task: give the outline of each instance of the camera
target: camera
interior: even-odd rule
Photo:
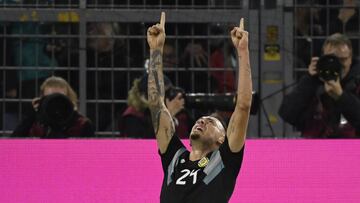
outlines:
[[[68,97],[62,94],[58,93],[55,93],[42,97],[39,102],[38,114],[40,121],[44,124],[49,126],[53,129],[57,130],[61,130],[68,126],[72,121],[74,117],[75,113],[74,106],[73,104]]]
[[[235,107],[237,98],[237,94],[231,93],[190,93],[186,94],[186,104],[187,108],[201,109],[206,110],[211,109],[215,109],[223,111],[233,111]],[[254,91],[253,93],[252,91],[252,102],[250,112],[251,115],[256,115],[259,109],[260,101],[260,99],[258,93]]]
[[[172,100],[180,93],[185,100],[186,108],[193,109],[203,110],[214,109],[225,111],[232,111],[234,110],[237,98],[237,94],[231,93],[186,93],[182,88],[178,87],[170,87],[165,93],[165,98]],[[260,100],[259,96],[257,92],[252,92],[252,102],[250,112],[251,116],[257,114],[259,108]]]
[[[338,57],[332,54],[328,54],[330,55],[324,55],[320,57],[316,65],[317,73],[318,71],[318,76],[326,81],[332,80],[336,80],[339,77],[341,77],[341,73],[343,65],[341,63]]]

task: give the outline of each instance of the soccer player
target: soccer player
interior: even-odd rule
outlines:
[[[164,89],[162,56],[165,39],[165,13],[161,12],[161,22],[147,29],[147,39],[150,49],[150,62],[148,80],[148,97],[152,120],[160,153],[164,175],[160,200],[162,202],[177,203],[184,203],[189,202],[193,203],[228,202],[233,192],[238,174],[241,166],[243,157],[245,140],[252,97],[252,85],[250,64],[249,60],[248,37],[248,32],[244,30],[244,25],[242,18],[239,27],[234,27],[231,33],[231,39],[237,51],[239,62],[239,70],[236,106],[229,123],[227,132],[219,120],[214,117],[208,116],[202,117],[196,121],[190,134],[190,142],[192,149],[189,153],[177,136],[174,136],[175,128],[172,118],[164,103]]]

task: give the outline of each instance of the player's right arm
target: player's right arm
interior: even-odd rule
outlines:
[[[152,121],[159,149],[162,154],[166,152],[167,148],[172,137],[175,131],[175,126],[173,122],[172,117],[164,103],[165,90],[164,90],[163,67],[163,59],[162,61],[163,48],[165,41],[165,13],[162,11],[161,16],[160,25],[159,23],[148,28],[147,35],[147,39],[150,49],[150,58],[148,80],[148,95],[149,107],[151,114]]]

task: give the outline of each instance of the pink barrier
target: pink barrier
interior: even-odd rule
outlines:
[[[159,157],[157,153],[156,142],[152,140],[5,140],[0,140],[0,202],[9,203],[16,202],[20,203],[49,202],[73,203],[90,202],[126,202],[133,203],[138,202],[145,203],[159,202],[160,187],[163,176]],[[360,140],[249,140],[246,144],[244,161],[231,202],[235,203],[262,202],[344,202],[348,203],[360,201]]]

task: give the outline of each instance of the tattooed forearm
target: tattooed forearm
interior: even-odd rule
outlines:
[[[164,102],[165,92],[163,70],[163,62],[162,55],[164,46],[165,38],[165,13],[162,11],[160,23],[152,26],[148,28],[147,35],[147,39],[150,49],[150,60],[148,74],[148,102],[155,134],[159,149],[161,153],[165,153],[171,139],[174,129],[174,124],[171,116]]]
[[[159,135],[158,134],[160,123],[160,117],[163,116],[168,121],[170,125],[163,125],[165,133],[165,135],[169,137],[170,138],[175,132],[175,126],[173,122],[172,121],[172,117],[166,108],[162,105],[158,106],[155,106],[155,107],[151,109],[151,116],[153,127],[154,127],[155,135]]]
[[[151,113],[152,121],[155,132],[156,135],[157,133],[159,128],[161,111],[162,113],[163,109],[163,105],[162,104],[164,96],[164,86],[162,68],[162,54],[160,50],[153,50],[151,53],[150,58],[150,62],[148,80],[148,96],[149,106]]]
[[[151,84],[149,82],[149,87],[150,85],[155,86],[157,91],[158,92],[156,92],[159,96],[164,97],[164,85],[162,69],[163,69],[162,58],[162,54],[160,50],[153,50],[150,57],[149,77],[153,77],[153,81],[151,81]]]
[[[159,127],[160,120],[161,110],[160,108],[156,107],[152,109],[151,110],[151,117],[153,126],[155,133],[155,135],[157,135]]]

